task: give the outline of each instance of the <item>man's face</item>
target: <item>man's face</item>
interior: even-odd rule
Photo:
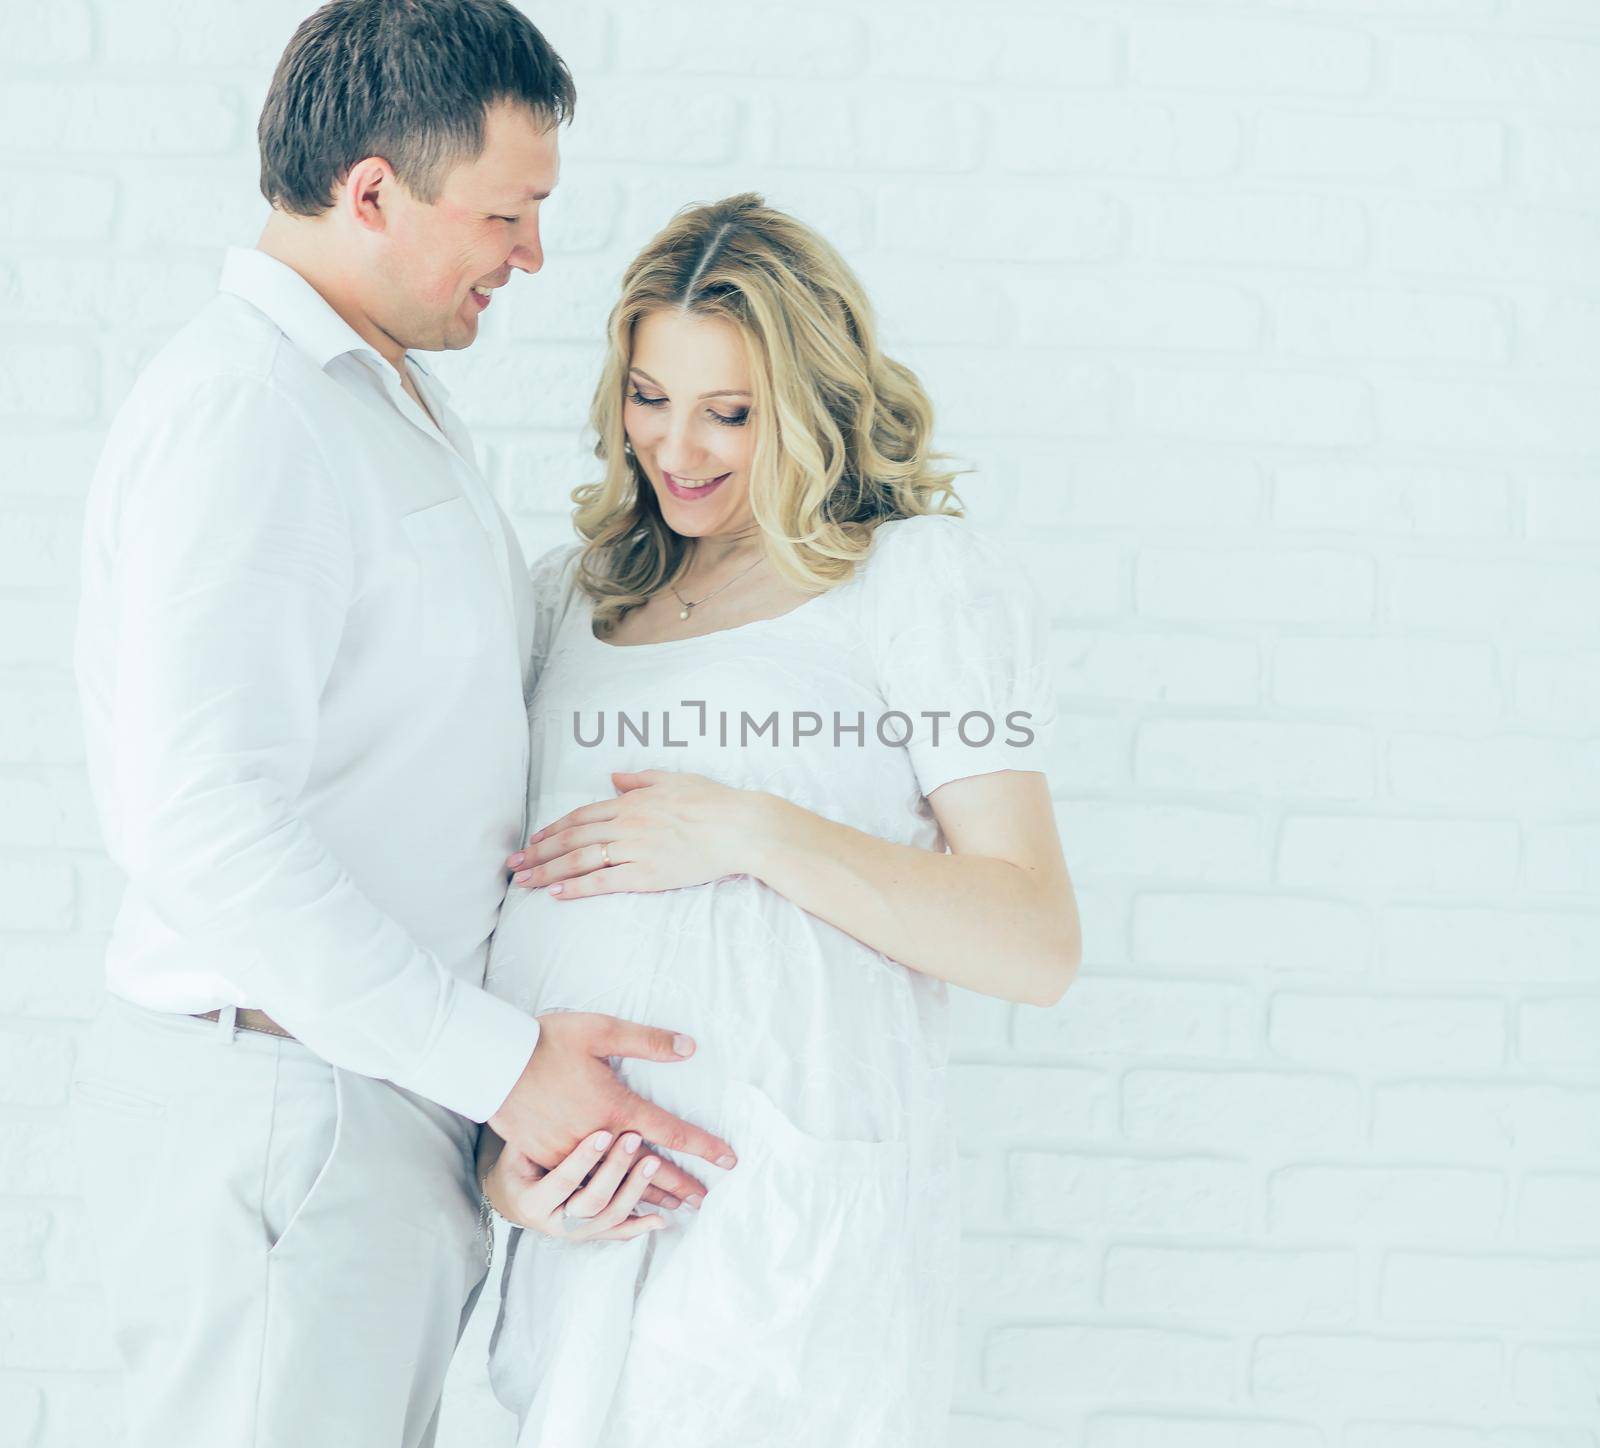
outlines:
[[[486,110],[483,153],[449,171],[436,202],[421,202],[400,186],[388,187],[380,279],[367,308],[372,320],[405,349],[456,350],[471,346],[492,291],[507,282],[513,270],[535,273],[543,264],[539,217],[541,201],[555,188],[560,170],[556,128],[521,107],[502,102]]]

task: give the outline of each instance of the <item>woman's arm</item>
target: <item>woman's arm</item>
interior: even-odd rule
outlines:
[[[944,854],[889,842],[815,814],[776,796],[729,788],[693,774],[650,772],[613,776],[624,793],[573,812],[533,835],[526,850],[510,858],[515,883],[572,900],[595,894],[676,888],[734,874],[752,874],[799,906],[910,968],[982,993],[1027,1003],[1053,1005],[1073,980],[1081,955],[1080,921],[1043,774],[1007,770],[949,782],[928,799],[952,853]]]
[[[563,1241],[624,1240],[667,1225],[660,1213],[632,1214],[636,1205],[649,1194],[648,1182],[662,1164],[654,1154],[638,1155],[641,1139],[637,1132],[628,1132],[614,1140],[611,1132],[600,1132],[581,1141],[565,1159],[548,1171],[515,1150],[503,1150],[504,1143],[490,1128],[484,1127],[478,1143],[477,1166],[479,1188],[497,1215],[517,1226]]]
[[[951,781],[928,798],[952,853],[944,854],[889,842],[818,815],[773,795],[758,797],[759,824],[748,841],[748,872],[796,904],[884,954],[919,971],[984,994],[1046,1007],[1058,1001],[1076,974],[1081,956],[1080,921],[1043,774],[1006,771]]]

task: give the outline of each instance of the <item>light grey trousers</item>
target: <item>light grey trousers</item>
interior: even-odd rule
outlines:
[[[217,1022],[153,1012],[109,996],[80,1048],[71,1109],[86,1199],[116,1341],[126,1367],[127,1448],[430,1448],[449,1362],[487,1273],[473,1166],[474,1124],[394,1085],[334,1068],[297,1042],[235,1029],[231,1010]]]

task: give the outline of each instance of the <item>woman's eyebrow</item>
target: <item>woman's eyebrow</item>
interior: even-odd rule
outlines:
[[[752,395],[748,390],[724,389],[701,394],[697,400],[703,400],[715,397],[748,397]],[[633,365],[629,370],[637,374],[652,385],[665,392],[665,387],[643,369]]]

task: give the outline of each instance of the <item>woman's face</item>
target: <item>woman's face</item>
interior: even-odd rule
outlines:
[[[678,534],[688,537],[719,537],[741,532],[755,525],[749,504],[749,468],[756,442],[748,362],[740,333],[728,322],[667,309],[649,313],[636,324],[623,414],[625,431],[636,458],[654,490],[665,522]]]

